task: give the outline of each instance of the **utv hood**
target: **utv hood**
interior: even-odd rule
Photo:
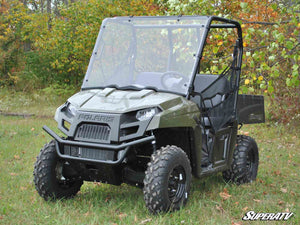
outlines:
[[[138,91],[128,90],[118,90],[114,88],[106,88],[101,90],[97,89],[82,91],[69,98],[67,103],[58,108],[56,112],[55,119],[58,123],[59,129],[70,137],[77,137],[76,131],[78,126],[84,126],[84,124],[99,123],[105,124],[111,129],[109,139],[105,140],[108,144],[111,141],[122,141],[143,136],[145,131],[159,128],[174,127],[192,127],[196,126],[195,117],[199,117],[199,110],[196,104],[179,95],[169,93],[157,92],[146,89]],[[145,120],[139,120],[135,117],[139,111],[150,108],[155,108],[157,113],[150,118]],[[69,127],[65,126],[70,123]]]
[[[152,107],[160,107],[163,111],[176,105],[180,105],[185,99],[179,95],[167,93],[156,92],[152,90],[147,90],[147,89],[138,91],[128,90],[118,90],[114,88],[107,88],[100,90],[93,90],[81,91],[67,100],[78,109],[77,110],[89,112],[110,113],[124,113]]]

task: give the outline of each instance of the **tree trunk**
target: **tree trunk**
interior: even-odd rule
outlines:
[[[51,27],[51,0],[47,0],[47,7],[48,21],[48,28],[50,31]]]
[[[25,7],[27,7],[27,0],[24,0],[22,1]]]
[[[41,13],[44,13],[44,0],[40,0],[40,7]]]
[[[60,15],[59,9],[58,8],[59,0],[55,0],[54,3],[54,13],[56,17],[59,17]]]

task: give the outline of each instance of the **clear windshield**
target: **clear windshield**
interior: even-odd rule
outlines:
[[[110,86],[120,87],[154,88],[177,93],[186,94],[193,70],[196,58],[196,54],[200,45],[203,35],[207,20],[207,17],[139,17],[129,18],[122,17],[107,19],[103,22],[82,88],[96,88]]]

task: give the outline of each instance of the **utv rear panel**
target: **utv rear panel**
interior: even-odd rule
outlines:
[[[250,95],[240,94],[242,95],[238,95],[237,109],[238,115],[238,122],[242,124],[246,124],[263,123],[265,122],[264,100],[264,96],[254,95]]]

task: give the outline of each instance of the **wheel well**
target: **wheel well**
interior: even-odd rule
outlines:
[[[153,132],[155,136],[156,140],[156,149],[158,149],[164,146],[169,145],[174,145],[181,148],[187,155],[191,162],[192,162],[191,157],[192,159],[191,153],[194,148],[194,146],[192,140],[193,137],[192,132],[193,132],[192,128],[188,127],[177,127],[173,128],[163,128],[154,130]]]
[[[152,131],[155,137],[156,141],[155,145],[155,149],[158,150],[168,145],[174,145],[180,148],[185,152],[189,159],[191,163],[192,170],[193,172],[196,165],[194,161],[196,157],[193,156],[194,148],[194,144],[193,137],[194,139],[193,129],[188,127],[181,127],[179,128],[165,128],[157,129]],[[129,169],[138,172],[142,172],[146,171],[149,161],[150,163],[151,156],[154,152],[154,145],[148,143],[134,148],[127,157],[127,166],[129,166]],[[130,176],[131,178],[136,176],[137,175]],[[135,180],[134,182],[139,182]]]

